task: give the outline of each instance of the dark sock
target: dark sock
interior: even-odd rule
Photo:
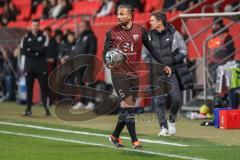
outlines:
[[[26,111],[31,111],[31,109],[32,107],[28,105],[26,109]]]
[[[175,115],[171,113],[170,112],[169,119],[170,124],[171,123],[175,123],[176,115]]]
[[[124,108],[125,122],[129,133],[131,138],[132,142],[134,142],[138,140],[136,135],[135,120],[135,115],[134,108]]]
[[[44,107],[44,109],[46,112],[50,110],[49,109],[46,104]]]
[[[120,134],[122,131],[125,125],[125,121],[124,112],[123,114],[122,109],[120,109],[118,117],[118,121],[115,129],[112,135],[117,138],[119,138]]]
[[[165,114],[164,114],[161,112],[156,112],[158,120],[160,127],[160,128],[164,127],[164,128],[168,129],[167,121],[166,118]]]

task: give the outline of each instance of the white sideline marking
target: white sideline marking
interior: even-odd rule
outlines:
[[[41,139],[45,139],[57,141],[73,143],[81,144],[86,145],[102,147],[116,149],[127,151],[135,152],[152,155],[159,156],[169,157],[172,158],[176,158],[190,160],[207,160],[205,159],[193,157],[183,156],[171,154],[169,154],[158,152],[147,151],[143,150],[139,150],[127,148],[118,148],[108,145],[97,143],[88,142],[76,140],[60,138],[45,136],[40,135],[28,134],[17,132],[12,132],[1,130],[0,129],[0,133],[10,135],[15,135],[27,137],[37,138]]]
[[[65,133],[70,133],[77,134],[88,135],[102,137],[109,137],[109,135],[95,133],[87,132],[78,131],[70,130],[55,128],[45,127],[41,126],[31,125],[16,123],[0,121],[0,124],[5,125],[15,126],[29,128],[37,129],[42,130],[53,131]],[[158,141],[146,139],[138,139],[141,141],[147,143],[157,144],[161,144],[175,146],[185,147],[189,146],[189,145],[177,143],[167,142],[162,141]],[[128,137],[120,137],[123,139],[130,140],[130,138]]]

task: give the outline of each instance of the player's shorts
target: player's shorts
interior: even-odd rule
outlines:
[[[137,88],[139,87],[139,78],[136,76],[132,76],[121,74],[116,74],[112,72],[112,78],[113,86],[118,96],[121,100],[125,100],[127,98],[131,96],[133,96],[133,98],[136,98],[138,96],[138,92]]]

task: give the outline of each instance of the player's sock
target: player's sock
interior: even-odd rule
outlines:
[[[123,111],[124,110],[120,108],[119,114],[118,117],[118,121],[115,129],[112,135],[116,138],[119,138],[119,136],[123,129],[125,125],[125,117]]]
[[[175,115],[171,113],[170,112],[169,119],[170,124],[171,123],[175,123],[176,117],[176,115]]]
[[[134,108],[126,108],[124,109],[125,113],[125,122],[129,133],[131,138],[132,142],[138,141],[136,134],[135,121],[135,115]]]

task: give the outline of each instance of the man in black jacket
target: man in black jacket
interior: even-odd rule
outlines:
[[[97,41],[96,37],[93,32],[91,28],[90,22],[87,20],[82,20],[82,21],[79,26],[80,33],[76,41],[76,55],[96,55],[97,51]],[[84,97],[83,97],[80,102],[73,106],[73,109],[78,109],[84,107],[86,107],[86,109],[92,109],[94,108],[94,104],[93,100],[88,99]],[[83,82],[83,78],[86,67],[79,69],[78,76],[76,77],[78,77],[80,85],[88,85]],[[86,75],[87,80],[89,80],[93,78],[93,75]],[[89,84],[92,85],[88,87],[93,87],[94,84]],[[88,62],[88,64],[92,63],[94,62]]]
[[[172,68],[172,75],[169,77],[160,77],[162,79],[170,82],[173,86],[173,90],[169,94],[154,98],[155,104],[155,111],[156,111],[161,130],[158,136],[163,136],[172,135],[176,134],[175,120],[177,115],[177,113],[181,106],[182,101],[181,96],[181,87],[187,87],[191,80],[188,69],[185,71],[186,68],[184,68],[184,77],[179,76],[177,70],[181,67],[177,67],[178,65],[185,66],[183,60],[187,52],[186,46],[182,36],[173,26],[167,23],[166,16],[163,12],[156,11],[151,14],[150,23],[151,27],[150,36],[153,46],[158,53],[163,63],[168,66]],[[169,121],[167,124],[165,109],[168,101],[171,103]],[[149,57],[145,57],[144,60],[150,62],[155,62]],[[157,80],[159,78],[159,75],[156,75]],[[185,74],[187,78],[187,81],[185,81]],[[190,80],[188,82],[189,76]]]
[[[50,114],[49,110],[47,106],[48,89],[47,84],[48,83],[47,76],[47,67],[46,52],[48,45],[49,40],[48,39],[40,30],[40,25],[38,20],[33,20],[32,22],[31,31],[26,34],[23,38],[21,44],[21,54],[25,55],[26,56],[24,69],[26,78],[27,98],[27,107],[24,113],[23,112],[23,116],[30,116],[32,113],[31,109],[32,107],[32,100],[33,86],[35,78],[37,78],[39,82],[41,90],[41,96],[43,105],[47,115],[49,116]]]

